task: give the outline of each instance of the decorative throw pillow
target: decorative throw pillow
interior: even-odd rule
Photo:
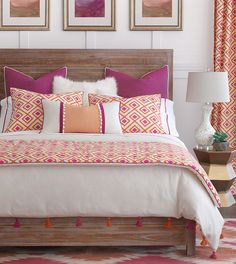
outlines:
[[[54,78],[53,87],[53,93],[59,94],[69,92],[75,92],[82,91],[84,92],[83,103],[84,107],[89,105],[88,100],[88,94],[90,93],[104,95],[116,96],[117,94],[117,86],[116,82],[114,78],[107,78],[103,80],[99,80],[95,82],[89,82],[85,81],[81,82],[74,81],[61,77],[56,77]]]
[[[139,79],[130,76],[124,73],[108,68],[105,69],[105,77],[115,77],[118,87],[118,95],[127,98],[138,96],[157,94],[161,94],[161,98],[168,98],[168,82],[169,74],[168,67],[167,65],[162,68],[152,71],[146,74]]]
[[[42,132],[65,133],[122,133],[121,125],[119,119],[119,103],[117,102],[110,103],[104,104],[100,104],[84,107],[80,107],[60,102],[54,102],[46,100],[43,100],[44,118],[43,128]]]
[[[44,75],[35,80],[32,77],[25,74],[12,68],[5,66],[4,69],[4,74],[5,92],[6,96],[10,96],[10,88],[14,87],[15,88],[24,89],[30,91],[39,93],[44,94],[51,94],[52,92],[52,86],[53,80],[55,76],[59,76],[66,77],[67,75],[67,67],[64,67]]]
[[[161,98],[160,94],[153,95],[141,96],[130,98],[114,97],[89,94],[89,102],[91,106],[98,103],[106,103],[115,101],[120,102],[120,109],[119,114],[121,126],[124,133],[147,133],[162,134],[166,134],[161,124],[160,107],[161,102]]]
[[[82,100],[83,92],[71,93],[64,94],[60,95],[52,94],[41,94],[27,91],[21,89],[11,88],[12,104],[12,113],[10,121],[7,130],[4,132],[14,132],[30,130],[41,130],[43,125],[43,117],[44,119],[43,110],[42,99],[47,99],[53,101],[57,101],[77,105],[82,105]]]
[[[0,104],[1,108],[0,125],[0,133],[3,133],[5,129],[6,128],[7,128],[10,121],[10,119],[12,112],[12,100],[10,96],[3,99]]]
[[[162,126],[166,133],[176,137],[179,137],[179,134],[176,127],[176,122],[174,110],[174,102],[168,99],[162,98],[161,101],[161,106],[160,110],[161,112],[161,116]]]

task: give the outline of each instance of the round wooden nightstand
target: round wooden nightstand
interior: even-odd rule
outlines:
[[[211,151],[201,150],[194,148],[195,153],[199,162],[206,172],[219,194],[222,202],[222,207],[228,207],[236,203],[236,202],[230,190],[230,186],[231,187],[236,177],[236,175],[232,166],[231,162],[236,156],[236,150],[232,149],[228,149],[227,151]]]

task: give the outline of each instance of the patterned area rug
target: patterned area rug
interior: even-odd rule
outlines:
[[[106,247],[101,248],[97,247],[61,248],[37,248],[33,249],[17,248],[0,248],[0,263],[9,264],[158,264],[208,264],[212,263],[227,264],[236,264],[236,219],[228,219],[225,224],[224,231],[224,240],[222,241],[217,253],[217,260],[209,258],[211,251],[208,247],[197,246],[195,257],[186,257],[185,255],[184,248],[168,247]],[[196,244],[199,245],[199,239]]]

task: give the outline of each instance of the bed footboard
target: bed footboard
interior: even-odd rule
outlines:
[[[171,224],[167,225],[167,218],[142,218],[142,222],[136,226],[137,218],[113,218],[108,223],[106,218],[80,218],[81,225],[76,226],[77,218],[50,218],[50,225],[45,225],[45,219],[30,219],[24,218],[18,223],[18,227],[14,227],[15,219],[11,218],[0,218],[0,246],[149,246],[172,245],[186,245],[186,255],[193,255],[195,250],[195,228],[191,229],[187,228],[189,221],[183,218],[171,220]]]

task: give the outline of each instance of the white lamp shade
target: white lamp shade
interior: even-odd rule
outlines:
[[[188,84],[186,101],[189,102],[203,103],[224,102],[229,102],[230,100],[229,89],[228,76],[227,72],[190,72],[188,78]]]

